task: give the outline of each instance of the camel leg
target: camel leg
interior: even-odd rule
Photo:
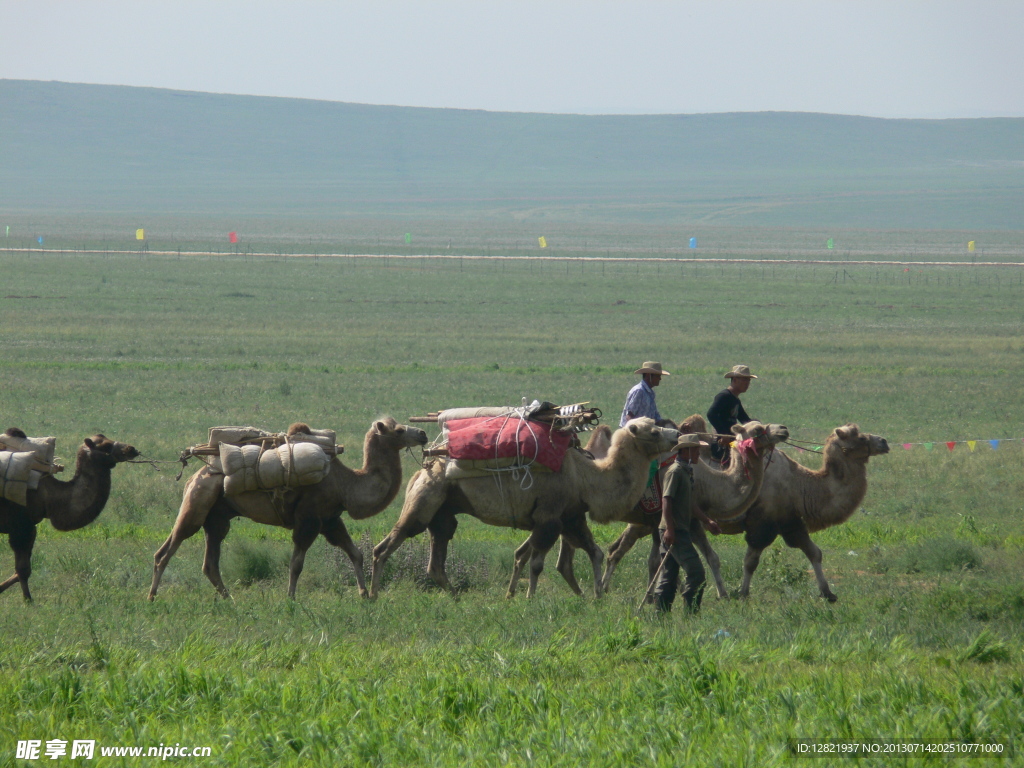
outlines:
[[[226,599],[232,599],[222,579],[219,566],[221,553],[221,545],[230,530],[230,518],[223,515],[209,515],[203,525],[206,541],[206,546],[202,570],[219,594]]]
[[[369,594],[366,587],[364,572],[364,559],[361,551],[352,539],[339,515],[324,523],[322,532],[328,543],[343,550],[349,558],[353,567],[359,593],[362,598],[367,598]]]
[[[297,581],[303,569],[305,554],[321,531],[321,521],[315,517],[305,517],[297,522],[292,534],[293,548],[289,571],[288,597],[294,599],[296,590]]]
[[[34,525],[16,526],[9,534],[9,544],[14,554],[15,564],[15,574],[0,584],[0,594],[16,583],[20,582],[23,593],[23,597],[26,602],[31,602],[32,598],[28,586],[28,580],[31,574],[31,557],[36,535],[36,529]]]
[[[800,549],[806,555],[812,566],[821,596],[830,602],[835,602],[839,599],[831,590],[822,568],[822,551],[810,538],[809,533],[804,525],[800,522],[799,526],[782,532],[783,539],[788,547]]]
[[[529,561],[533,553],[531,542],[531,538],[527,536],[527,539],[515,550],[513,570],[508,590],[507,589],[506,598],[513,598],[523,569]]]
[[[648,555],[648,584],[654,582],[662,561],[660,528],[653,528],[651,534],[651,548]],[[649,604],[654,604],[654,592],[652,589],[648,594],[645,602]]]
[[[180,509],[171,534],[155,554],[153,582],[149,594],[149,601],[154,600],[164,571],[167,565],[183,541],[189,538],[201,529],[210,511],[223,494],[223,476],[213,473],[207,468],[203,468],[190,478],[186,484]]]
[[[445,568],[449,543],[453,538],[458,525],[457,519],[455,515],[442,509],[438,511],[427,525],[430,536],[430,550],[427,571],[429,577],[439,586],[454,595],[455,591],[448,579]]]
[[[602,580],[602,590],[607,593],[610,589],[611,578],[620,562],[636,543],[639,539],[649,534],[651,528],[630,523],[616,541],[609,547],[608,555]]]
[[[691,541],[704,557],[712,573],[719,599],[728,599],[728,593],[721,575],[720,558],[710,545],[706,532],[699,521],[693,520],[691,524]]]
[[[743,577],[740,592],[740,597],[745,598],[749,596],[749,589],[752,577],[759,564],[761,554],[777,537],[778,531],[770,525],[761,525],[761,526],[748,529],[745,536],[748,548],[744,558]]]
[[[380,581],[385,563],[404,541],[423,532],[445,501],[446,493],[442,477],[432,476],[425,470],[421,470],[410,480],[406,493],[406,499],[399,519],[389,534],[374,547],[371,577],[370,598],[376,598],[379,592]]]
[[[582,595],[572,571],[572,555],[576,548],[582,549],[590,559],[593,570],[595,597],[600,598],[603,592],[602,569],[605,557],[603,552],[596,542],[584,517],[579,517],[569,522],[562,535],[559,557],[559,570],[571,587],[576,583],[576,593]],[[571,547],[566,563],[562,564],[562,552]],[[562,571],[564,567],[568,572]]]
[[[529,584],[527,598],[532,598],[536,592],[538,579],[543,569],[545,559],[548,552],[561,534],[561,521],[556,519],[543,524],[533,530],[530,537],[530,542],[533,552],[530,562]]]
[[[570,541],[567,535],[563,534],[560,538],[558,560],[557,558],[556,569],[562,576],[572,591],[577,595],[583,595],[582,590],[574,574],[573,565],[574,558],[577,547]],[[603,563],[603,552],[600,559]],[[600,585],[595,581],[596,587]],[[596,578],[600,578],[599,574]]]

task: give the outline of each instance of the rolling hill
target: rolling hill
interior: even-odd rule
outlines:
[[[0,80],[0,212],[231,214],[290,216],[440,216],[486,218],[539,210],[554,221],[696,221],[719,225],[1024,230],[1024,119],[896,120],[804,113],[601,116],[509,113],[382,106],[53,82]]]

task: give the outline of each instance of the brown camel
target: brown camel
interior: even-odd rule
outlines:
[[[222,475],[207,467],[200,469],[186,484],[180,509],[172,533],[155,554],[154,573],[149,599],[154,600],[164,569],[182,542],[203,528],[207,542],[202,570],[222,597],[231,598],[220,574],[221,543],[228,534],[232,517],[246,517],[256,522],[292,529],[293,549],[289,573],[288,597],[294,598],[297,580],[303,568],[305,553],[320,533],[331,544],[344,550],[353,564],[360,595],[366,597],[362,553],[352,540],[340,516],[346,510],[353,519],[366,519],[381,512],[394,500],[400,487],[402,472],[400,453],[402,449],[427,444],[427,434],[421,429],[398,424],[390,417],[374,422],[365,436],[362,469],[352,470],[334,457],[327,478],[316,484],[282,492],[251,491],[231,496],[224,496]],[[289,430],[289,435],[310,431],[305,424],[294,424]]]
[[[886,440],[876,435],[861,433],[856,424],[836,428],[825,442],[823,467],[817,471],[809,470],[780,452],[768,465],[759,498],[741,518],[729,520],[719,519],[723,534],[744,534],[748,545],[740,596],[747,598],[752,577],[759,563],[761,552],[780,535],[787,545],[804,552],[812,566],[821,595],[832,603],[838,599],[830,588],[822,570],[822,552],[812,541],[809,534],[844,522],[852,516],[864,498],[867,488],[866,469],[869,457],[890,452]],[[690,528],[694,542],[708,561],[721,597],[723,592],[719,559],[710,546],[702,528],[698,525]],[[612,547],[621,560],[618,548],[626,549],[649,531],[632,525]],[[712,509],[708,516],[717,519]]]
[[[62,481],[48,475],[41,478],[36,490],[28,490],[26,507],[5,499],[0,499],[0,533],[7,533],[15,558],[15,574],[0,584],[0,593],[20,581],[24,599],[31,602],[28,580],[31,574],[31,558],[38,523],[46,517],[58,531],[69,531],[84,527],[96,519],[108,500],[111,487],[111,470],[116,464],[136,458],[140,453],[131,445],[112,441],[100,433],[84,440],[77,452],[75,473],[71,481]],[[9,428],[6,434],[24,438],[26,434],[17,428]]]
[[[563,532],[590,556],[594,571],[596,595],[601,594],[600,571],[603,555],[586,524],[586,513],[599,520],[624,507],[632,507],[639,499],[647,482],[650,460],[674,446],[679,435],[675,429],[659,427],[649,418],[634,419],[615,433],[607,458],[594,461],[577,449],[567,452],[560,473],[533,473],[530,485],[506,479],[500,482],[490,477],[449,480],[445,478],[445,461],[435,461],[411,478],[401,516],[389,534],[374,549],[370,596],[377,596],[384,563],[404,540],[430,529],[432,538],[428,574],[441,586],[451,590],[444,568],[447,546],[457,527],[456,514],[471,514],[487,524],[529,530],[531,551],[528,598],[534,595],[547,552]],[[508,596],[513,596],[518,573],[513,574]]]
[[[782,425],[772,424],[766,425],[754,421],[732,428],[736,438],[731,450],[732,460],[727,470],[720,471],[701,461],[694,469],[694,488],[695,498],[700,508],[712,516],[728,519],[742,515],[758,498],[764,478],[766,465],[772,459],[774,447],[788,438],[788,429]],[[637,539],[656,530],[660,522],[660,515],[647,513],[637,504],[610,520],[597,522],[626,522],[631,525],[610,548],[602,581],[603,590],[608,590],[616,566]],[[572,565],[574,549],[570,541],[562,540],[557,568],[571,587],[575,582]],[[706,425],[702,417],[694,415],[679,424],[679,433],[706,433]],[[591,437],[588,448],[596,457],[603,455],[607,445],[607,427]],[[695,519],[691,535],[696,545],[707,541],[705,531]],[[656,541],[648,561],[651,578],[661,562]],[[712,567],[720,597],[727,593],[717,570]],[[710,562],[717,562],[717,555],[708,545],[705,556]]]

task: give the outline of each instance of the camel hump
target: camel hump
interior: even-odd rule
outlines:
[[[11,437],[16,437],[24,439],[27,439],[27,435],[24,431],[17,427],[10,427],[6,429],[4,434]]]
[[[677,428],[682,434],[705,433],[708,431],[705,419],[699,414],[693,414],[680,422]]]
[[[313,433],[308,424],[301,422],[295,422],[287,430],[288,437],[298,434],[307,434],[312,435]]]

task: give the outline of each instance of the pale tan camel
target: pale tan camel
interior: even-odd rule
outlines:
[[[768,465],[760,496],[741,519],[719,521],[724,534],[744,534],[748,545],[740,596],[747,598],[752,577],[759,563],[761,553],[780,534],[787,545],[804,552],[812,566],[821,595],[832,603],[838,599],[830,588],[822,570],[822,552],[809,537],[810,533],[845,522],[856,510],[864,498],[867,488],[866,466],[870,457],[890,452],[886,440],[878,436],[861,432],[855,424],[849,424],[835,429],[826,441],[823,451],[825,458],[822,468],[814,472],[779,452]],[[696,526],[690,529],[693,540],[707,560],[717,585],[722,585],[719,559],[710,546],[702,528]],[[635,541],[648,533],[649,529],[632,525],[613,546],[619,560]]]
[[[534,473],[529,487],[507,478],[500,481],[490,477],[446,480],[444,461],[436,461],[417,473],[409,483],[402,512],[392,531],[374,548],[370,596],[378,595],[383,564],[406,539],[430,529],[432,541],[428,574],[441,586],[452,590],[443,567],[448,545],[457,525],[456,514],[471,514],[487,524],[530,530],[531,552],[528,597],[533,597],[547,552],[563,532],[590,556],[594,572],[596,595],[601,594],[600,569],[604,557],[585,522],[588,511],[595,519],[603,519],[617,510],[637,503],[646,485],[651,459],[675,446],[678,436],[677,430],[658,426],[649,418],[634,419],[615,433],[607,458],[595,461],[574,449],[566,454],[560,473]],[[512,597],[518,574],[514,574],[508,591]]]
[[[783,425],[752,422],[732,428],[736,438],[731,449],[731,461],[727,470],[721,471],[701,462],[694,467],[694,497],[698,505],[711,516],[728,519],[742,515],[758,498],[764,478],[766,464],[771,460],[775,446],[788,439],[788,429]],[[646,513],[638,504],[608,522],[626,522],[631,525],[610,548],[602,581],[603,590],[608,590],[617,564],[639,538],[656,530],[660,522],[659,514]],[[562,540],[557,569],[571,585],[575,582],[572,565],[574,550],[570,542]],[[702,417],[694,415],[679,424],[680,433],[706,433],[706,425]],[[604,434],[597,434],[588,442],[588,448],[596,457],[603,455],[607,444]],[[695,520],[690,534],[696,546],[707,541],[705,532],[699,521]],[[656,542],[648,561],[651,578],[661,562]],[[707,546],[706,558],[717,565],[717,554]],[[725,586],[718,577],[715,583],[721,597],[726,595]],[[717,576],[718,572],[713,566],[712,571]]]
[[[5,499],[0,499],[0,533],[7,533],[15,558],[15,574],[0,584],[0,593],[20,582],[24,599],[31,602],[28,580],[31,574],[31,557],[36,535],[36,525],[46,517],[58,531],[69,531],[84,527],[96,519],[108,500],[111,487],[111,470],[117,464],[136,458],[140,454],[133,446],[110,440],[101,434],[86,438],[77,451],[75,473],[71,481],[61,481],[49,475],[40,478],[37,490],[27,490],[27,507]],[[25,438],[25,433],[16,428],[7,429],[7,434]]]
[[[297,580],[303,568],[305,553],[320,533],[331,544],[344,550],[353,564],[360,595],[366,597],[362,553],[352,540],[340,516],[346,510],[353,519],[364,519],[380,513],[393,501],[400,487],[402,472],[400,453],[403,448],[426,445],[427,435],[422,429],[400,425],[391,417],[373,422],[365,437],[362,469],[352,470],[333,457],[327,478],[321,482],[277,495],[273,492],[253,491],[231,496],[224,496],[222,475],[205,466],[191,477],[185,486],[182,503],[172,533],[155,554],[154,573],[149,599],[154,599],[164,570],[181,543],[203,528],[207,540],[202,570],[223,598],[231,597],[221,577],[219,565],[222,542],[227,535],[232,517],[246,517],[256,522],[292,529],[293,549],[289,572],[288,596],[294,599]],[[310,430],[305,424],[295,424],[289,430],[289,434]]]

